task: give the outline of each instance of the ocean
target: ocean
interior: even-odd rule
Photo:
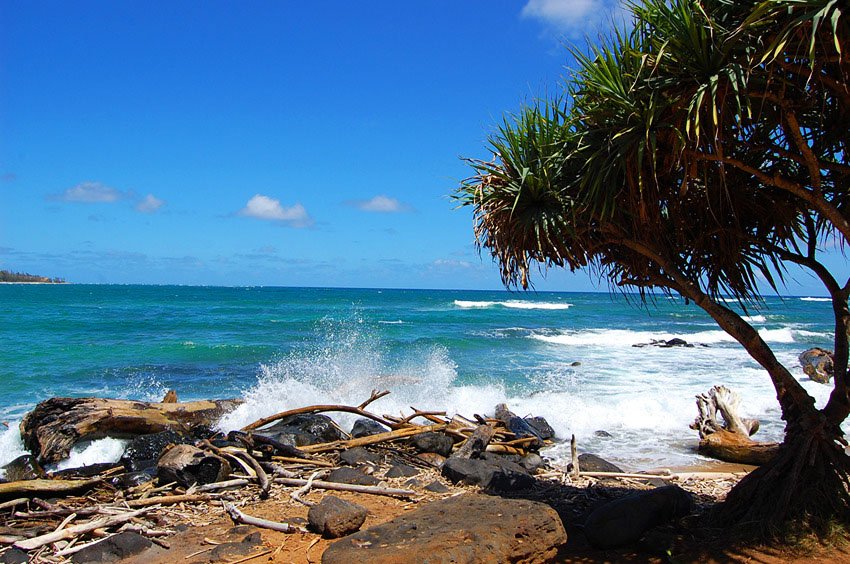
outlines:
[[[781,440],[782,426],[774,392],[766,373],[697,307],[661,295],[646,307],[618,293],[516,293],[493,291],[93,285],[0,285],[0,422],[0,466],[24,452],[16,425],[36,403],[53,396],[98,396],[159,401],[168,389],[175,389],[181,400],[240,397],[247,402],[219,423],[228,430],[285,409],[319,403],[359,404],[376,388],[393,392],[369,407],[379,413],[409,413],[411,407],[466,415],[492,413],[496,404],[505,401],[516,414],[545,416],[564,442],[544,453],[558,463],[569,457],[568,438],[575,433],[581,451],[592,452],[632,470],[690,464],[702,458],[694,452],[698,435],[688,427],[697,414],[694,396],[722,383],[741,395],[743,415],[761,419],[760,440]],[[812,381],[800,370],[796,355],[813,345],[831,348],[833,330],[830,301],[816,297],[771,298],[748,318],[821,406],[832,388]],[[118,459],[124,442],[107,438],[76,448],[64,467]],[[655,340],[678,337],[696,345],[692,348],[634,347]],[[351,425],[352,418],[341,415],[340,424]]]

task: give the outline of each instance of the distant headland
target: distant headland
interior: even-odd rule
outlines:
[[[25,273],[14,272],[6,270],[0,270],[0,283],[26,283],[49,284],[62,284],[66,283],[65,279],[57,277],[53,278]]]

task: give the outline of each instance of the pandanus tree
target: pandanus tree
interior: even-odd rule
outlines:
[[[806,523],[819,533],[835,522],[850,523],[849,461],[841,425],[850,413],[848,382],[849,281],[838,280],[821,259],[824,246],[842,247],[850,238],[850,167],[847,144],[850,133],[850,8],[835,0],[772,0],[757,2],[722,0],[649,0],[629,5],[634,24],[585,51],[573,50],[577,66],[561,98],[541,101],[506,119],[490,140],[493,160],[468,160],[475,172],[456,191],[460,204],[472,207],[476,242],[499,263],[503,284],[527,289],[535,268],[589,269],[616,286],[633,290],[643,301],[656,291],[679,295],[704,310],[764,368],[773,383],[786,427],[784,440],[777,457],[742,479],[715,514],[723,524],[744,525],[766,535],[778,534],[789,522]],[[826,405],[821,409],[740,312],[760,305],[764,290],[781,291],[790,263],[814,273],[831,298],[835,320],[833,389]],[[730,308],[729,296],[742,307]]]

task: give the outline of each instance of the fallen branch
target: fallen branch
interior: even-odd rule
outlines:
[[[377,486],[373,486],[348,484],[315,480],[312,484],[312,488],[340,491],[346,491],[360,493],[398,497],[411,497],[417,493],[411,490],[388,488]],[[290,478],[278,478],[277,481],[283,485],[294,486],[304,486],[309,480]]]
[[[307,481],[307,483],[301,488],[291,493],[289,497],[309,507],[310,507],[316,504],[311,501],[305,500],[300,497],[302,495],[306,495],[310,490],[312,488],[313,482],[316,478],[326,473],[326,470],[320,470],[313,473]]]
[[[460,448],[451,455],[450,458],[463,459],[477,458],[486,450],[495,433],[495,428],[488,424],[483,424],[478,426],[469,438],[462,444]]]
[[[18,499],[14,499],[0,504],[0,510],[16,507],[16,506],[28,503],[31,500],[28,498],[20,498]]]
[[[287,523],[272,521],[248,515],[242,512],[231,504],[224,504],[224,509],[235,523],[255,526],[285,533],[302,532],[306,532],[305,530]]]
[[[220,496],[217,494],[185,494],[183,495],[177,495],[153,497],[143,499],[126,501],[127,506],[132,508],[137,507],[146,507],[154,505],[170,505],[180,503],[203,501],[210,501]]]
[[[29,539],[16,542],[15,547],[26,551],[33,550],[46,545],[94,531],[97,529],[104,529],[125,523],[149,510],[141,509],[139,510],[97,519],[90,522],[77,525]]]
[[[204,493],[226,488],[243,486],[249,484],[251,480],[245,479],[234,479],[225,481],[210,483],[195,487],[195,493]]]
[[[380,391],[376,390],[372,390],[370,397],[359,405],[357,408],[362,410],[366,408],[370,404],[378,399],[379,399],[391,393],[389,390]]]
[[[302,447],[302,451],[313,453],[347,449],[352,447],[363,446],[410,437],[423,433],[443,430],[447,425],[443,425],[415,426],[403,428],[383,433],[342,441],[335,441],[328,443],[322,443]]]
[[[359,407],[340,405],[315,405],[285,411],[277,414],[260,419],[242,428],[241,431],[253,431],[275,421],[295,415],[311,413],[334,412],[340,412],[351,413],[371,419],[389,428],[394,429],[400,426],[374,414],[370,413]]]

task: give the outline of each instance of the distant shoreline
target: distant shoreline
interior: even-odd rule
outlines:
[[[7,285],[66,285],[70,283],[66,282],[39,281],[38,281],[0,281],[0,284]]]

